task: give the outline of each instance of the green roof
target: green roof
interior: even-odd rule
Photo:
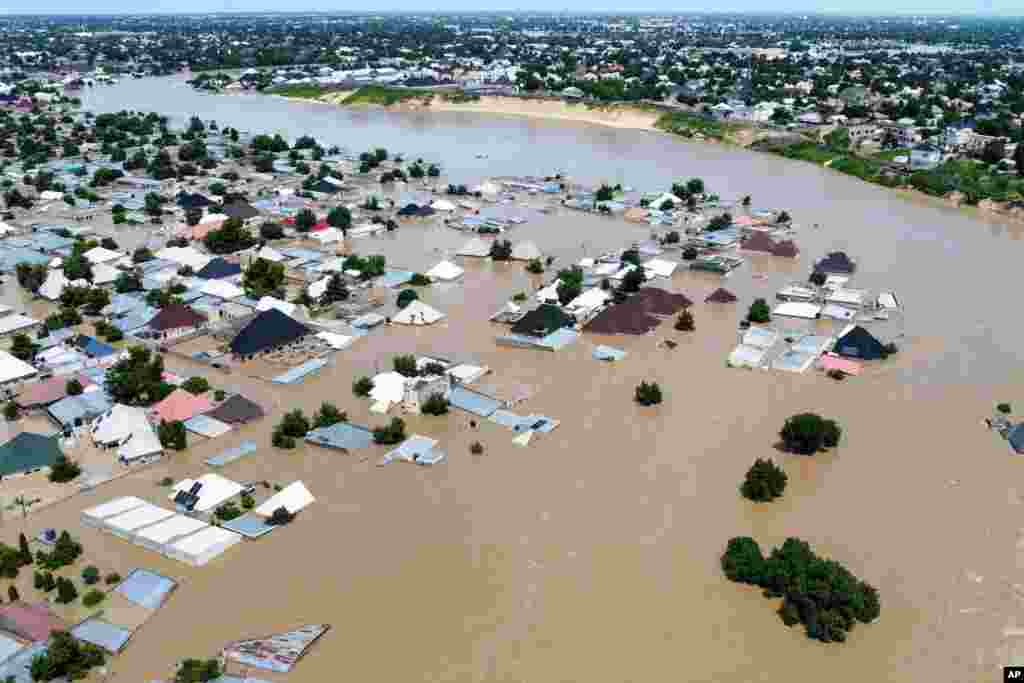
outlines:
[[[52,465],[62,453],[60,449],[56,438],[27,432],[22,432],[0,447],[0,477],[6,476]]]

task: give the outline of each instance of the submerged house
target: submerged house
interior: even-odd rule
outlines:
[[[844,252],[839,251],[829,253],[815,264],[814,271],[829,274],[852,275],[856,269],[856,263]]]
[[[257,314],[234,338],[229,347],[235,356],[246,358],[277,349],[300,340],[312,333],[308,327],[283,313],[274,307]]]
[[[840,336],[835,345],[835,351],[837,355],[864,360],[884,359],[888,354],[885,345],[864,328],[857,325],[847,328]]]
[[[543,304],[521,317],[513,326],[511,331],[515,334],[542,337],[562,328],[574,326],[575,322],[573,318],[557,306],[550,304]]]

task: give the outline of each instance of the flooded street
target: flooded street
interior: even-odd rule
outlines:
[[[981,422],[999,400],[1023,405],[1016,290],[1006,283],[1022,258],[1021,229],[920,202],[812,166],[718,146],[690,144],[653,133],[503,117],[361,111],[247,96],[219,97],[194,93],[179,79],[148,79],[85,91],[85,106],[95,111],[153,110],[179,119],[194,114],[252,132],[306,134],[359,151],[373,145],[443,163],[452,182],[476,182],[482,177],[564,170],[579,182],[609,181],[651,190],[697,175],[726,199],[752,194],[755,206],[786,208],[799,226],[800,260],[753,257],[729,278],[679,272],[669,287],[695,300],[696,333],[677,333],[667,321],[650,337],[602,337],[585,333],[576,344],[556,353],[497,347],[489,317],[516,292],[534,290],[539,282],[520,265],[456,259],[467,271],[461,284],[432,286],[420,297],[449,316],[434,328],[386,328],[360,339],[302,385],[278,386],[238,374],[208,375],[213,385],[240,390],[269,409],[270,417],[93,491],[29,516],[3,518],[7,541],[21,529],[70,528],[103,571],[147,567],[182,581],[181,587],[113,663],[109,681],[137,682],[168,675],[177,659],[212,656],[227,642],[320,622],[334,626],[286,678],[293,683],[339,680],[540,682],[993,680],[1002,665],[1024,657],[1024,641],[1004,638],[1004,629],[1024,628],[1024,555],[1018,560],[1021,464]],[[485,421],[474,431],[465,413],[407,418],[408,431],[435,437],[450,457],[440,467],[373,466],[383,447],[349,455],[305,445],[288,452],[269,448],[271,430],[283,411],[333,401],[357,424],[383,424],[350,390],[355,378],[390,367],[392,355],[411,352],[476,360],[494,371],[482,383],[529,388],[532,396],[519,410],[561,419],[561,427],[519,449],[510,430]],[[897,356],[859,377],[836,383],[817,371],[799,375],[725,368],[738,323],[754,295],[769,298],[790,280],[805,280],[815,258],[840,248],[859,261],[854,287],[895,290],[906,307]],[[245,542],[204,568],[189,568],[79,523],[80,510],[123,494],[167,504],[158,481],[206,472],[204,458],[254,439],[260,451],[222,469],[234,481],[305,482],[318,500],[287,527],[259,541]],[[881,621],[856,628],[845,645],[823,645],[780,623],[772,600],[723,578],[718,562],[728,538],[753,535],[765,548],[797,535],[880,589]],[[562,264],[649,236],[650,228],[562,210],[509,231],[512,242],[530,239]],[[469,239],[442,226],[409,224],[386,236],[354,242],[357,253],[386,255],[390,264],[424,271]],[[773,446],[785,417],[808,409],[838,420],[845,430],[841,447],[812,459],[778,454]],[[736,491],[753,458],[772,456],[785,466],[791,485],[776,504],[755,506]],[[666,391],[665,404],[645,410],[632,403],[634,386],[652,378]],[[622,347],[630,354],[618,364],[599,363],[589,354],[596,343]],[[740,296],[735,306],[701,303],[719,285]],[[3,284],[3,300],[18,302],[15,280]],[[186,374],[188,362],[168,358],[169,369]],[[679,343],[672,352],[657,345],[666,337]],[[469,444],[481,441],[485,454],[470,455]]]

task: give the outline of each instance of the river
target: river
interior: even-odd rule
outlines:
[[[489,175],[536,174],[559,169],[584,182],[610,181],[652,190],[695,175],[726,199],[751,194],[757,206],[786,208],[800,225],[801,260],[793,264],[754,258],[724,284],[741,296],[740,309],[695,305],[697,333],[678,336],[665,324],[654,337],[587,339],[556,355],[496,348],[487,318],[512,292],[535,285],[516,265],[468,264],[464,286],[434,288],[426,298],[450,316],[436,329],[388,329],[361,340],[320,376],[298,386],[275,387],[232,376],[274,409],[273,417],[216,442],[201,443],[171,461],[30,517],[27,527],[66,526],[80,532],[89,554],[121,571],[143,564],[181,579],[185,584],[112,665],[112,680],[136,682],[166,671],[179,657],[212,655],[226,641],[326,621],[335,627],[288,678],[294,683],[347,679],[458,681],[861,681],[904,680],[992,681],[1017,648],[1002,632],[1018,625],[1024,572],[1018,568],[1019,461],[979,423],[997,401],[1020,402],[1022,324],[1012,277],[1022,256],[1021,229],[893,193],[810,165],[715,145],[690,143],[657,133],[499,116],[358,111],[258,96],[218,96],[195,93],[177,77],[126,81],[82,93],[85,106],[97,112],[131,109],[159,112],[180,121],[193,114],[247,131],[313,136],[358,151],[375,145],[442,162],[450,180],[471,183]],[[378,469],[361,457],[306,447],[283,453],[264,447],[280,410],[334,399],[358,423],[380,423],[348,390],[354,378],[402,351],[470,353],[495,370],[496,381],[533,387],[528,410],[560,418],[563,425],[525,450],[510,445],[511,434],[489,423],[471,431],[464,416],[410,419],[411,429],[440,438],[450,460],[432,469],[394,466]],[[854,285],[895,290],[906,306],[897,358],[859,378],[837,384],[814,372],[799,376],[725,369],[741,308],[791,279],[804,279],[813,260],[829,249],[845,249],[860,262]],[[257,439],[262,452],[225,469],[235,479],[305,480],[319,500],[290,527],[238,548],[205,569],[191,570],[76,523],[80,509],[118,493],[159,499],[158,477],[195,474],[202,459],[242,438]],[[881,589],[882,620],[856,628],[845,645],[821,645],[780,624],[770,601],[723,578],[716,563],[729,536],[752,535],[766,546],[797,534]],[[578,259],[582,242],[593,249],[623,245],[646,231],[620,222],[562,212],[516,228],[512,240],[533,239],[547,253]],[[812,459],[778,455],[771,446],[786,415],[815,409],[845,425],[844,443],[832,453]],[[365,244],[410,267],[430,266],[465,238],[442,228],[411,228]],[[756,507],[741,500],[735,490],[754,456],[778,456],[789,474],[791,487],[780,502]],[[654,378],[666,389],[667,402],[654,410],[639,409],[629,400],[637,382]],[[698,302],[721,282],[718,277],[682,273],[671,284]],[[590,346],[603,341],[630,352],[625,362],[606,366],[590,359]],[[485,456],[469,456],[468,445],[477,438],[488,446]],[[655,347],[667,335],[680,340],[675,352]]]

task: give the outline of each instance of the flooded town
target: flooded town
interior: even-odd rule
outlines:
[[[1024,441],[1020,329],[1013,286],[1024,226],[1015,218],[869,182],[802,161],[640,126],[444,108],[343,107],[334,102],[196,88],[194,72],[79,80],[35,72],[0,95],[0,406],[0,680],[320,682],[344,679],[477,681],[992,680],[1006,666],[1024,666],[1023,488],[1015,483]]]

